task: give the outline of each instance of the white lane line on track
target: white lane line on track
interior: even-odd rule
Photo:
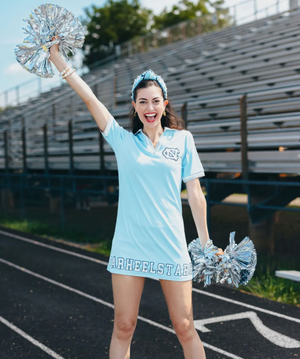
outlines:
[[[204,295],[233,304],[241,306],[265,313],[274,316],[287,320],[295,322],[300,324],[300,319],[295,318],[279,313],[272,311],[259,307],[238,301],[215,294],[211,293],[196,288],[192,288],[194,292]],[[15,238],[26,242],[48,248],[49,249],[65,253],[66,254],[74,256],[94,262],[104,265],[106,265],[109,263],[88,256],[82,255],[78,253],[67,250],[62,249],[33,240],[24,237],[0,230],[0,234]]]
[[[218,323],[228,321],[238,320],[245,319],[249,319],[252,324],[255,328],[264,338],[268,340],[272,343],[280,347],[285,348],[300,348],[300,342],[297,340],[284,335],[269,328],[265,325],[263,323],[258,316],[256,312],[250,311],[240,313],[221,316],[197,320],[195,322],[195,327],[203,333],[212,331],[206,327],[207,324]]]
[[[10,262],[0,258],[0,262],[22,271],[23,272],[31,275],[53,284],[60,287],[75,293],[89,299],[99,303],[113,309],[114,305],[110,303],[76,289],[46,277]],[[221,349],[206,343],[202,342],[203,346],[211,350],[224,355],[230,358],[235,359],[244,359],[240,357]],[[169,332],[175,335],[175,331],[171,328],[165,326],[148,319],[138,315],[138,319],[144,322]],[[62,357],[57,357],[60,358]]]
[[[17,333],[42,350],[51,356],[56,359],[64,359],[63,357],[59,355],[55,352],[35,339],[16,326],[5,319],[1,316],[0,317],[0,322],[1,322],[8,327],[13,330]]]
[[[94,258],[64,249],[55,247],[35,240],[29,239],[25,237],[14,234],[0,230],[0,234],[6,235],[6,236],[21,240],[29,243],[37,245],[53,250],[78,257],[87,260],[101,264],[105,265],[109,264],[107,262]]]
[[[298,323],[300,323],[300,319],[295,318],[272,311],[242,302],[231,299],[218,295],[200,290],[196,288],[193,288],[193,291],[197,292],[197,293],[212,297],[217,299],[241,306],[243,306],[254,310],[284,319]]]

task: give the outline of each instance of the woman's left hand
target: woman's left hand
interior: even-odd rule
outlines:
[[[220,248],[217,248],[220,250],[216,253],[215,254],[215,255],[220,256],[220,255],[224,255],[224,251]],[[220,258],[219,261],[221,260]]]

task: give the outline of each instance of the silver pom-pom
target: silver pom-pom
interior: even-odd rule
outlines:
[[[246,285],[253,276],[257,262],[257,255],[252,241],[247,236],[238,244],[236,244],[234,238],[236,232],[230,232],[229,244],[226,248],[223,255],[216,256],[216,254],[219,250],[213,244],[210,238],[203,249],[198,237],[189,244],[188,249],[191,259],[193,270],[193,280],[199,282],[203,281],[205,287],[213,282],[218,283],[227,283],[233,286]]]
[[[82,48],[84,41],[84,34],[82,26],[79,20],[70,12],[64,8],[53,4],[44,4],[33,10],[28,19],[22,20],[27,22],[27,27],[22,29],[27,36],[24,40],[22,44],[17,45],[14,50],[17,60],[21,65],[25,69],[31,73],[44,78],[50,78],[54,76],[54,72],[50,60],[49,62],[50,53],[49,48],[55,44],[59,44],[59,53],[66,61],[69,60],[67,54],[70,50],[73,55],[78,48]],[[50,40],[58,34],[59,39],[52,41]]]
[[[221,256],[221,260],[218,267],[218,272],[219,272],[223,282],[227,281],[229,285],[230,284],[234,284],[237,288],[240,285],[247,285],[254,273],[257,262],[257,256],[256,251],[252,242],[249,237],[245,237],[239,244],[236,244],[234,238],[236,232],[231,232],[230,235],[229,244],[226,248],[223,255]]]
[[[193,271],[193,280],[199,283],[199,282],[204,281],[204,287],[211,284],[215,274],[217,259],[215,254],[220,250],[214,245],[211,239],[208,240],[203,249],[199,238],[198,238],[189,243],[188,249],[191,259]]]

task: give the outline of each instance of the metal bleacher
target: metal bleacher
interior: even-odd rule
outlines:
[[[187,127],[193,134],[198,151],[206,173],[236,173],[241,171],[240,97],[247,93],[248,160],[249,158],[249,172],[300,175],[300,10],[291,11],[246,24],[172,43],[145,53],[136,54],[131,57],[117,59],[99,67],[82,76],[97,96],[108,108],[122,126],[130,130],[128,115],[131,105],[130,92],[133,81],[137,75],[149,68],[161,75],[167,84],[169,99],[180,115],[184,105]],[[100,134],[96,124],[83,102],[67,83],[16,108],[7,110],[0,114],[0,168],[23,169],[26,150],[26,169],[42,171],[45,167],[45,152],[50,170],[69,170],[71,151],[75,170],[100,170]],[[105,170],[117,170],[116,159],[108,143],[103,144]]]

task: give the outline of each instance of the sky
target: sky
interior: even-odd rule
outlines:
[[[27,83],[21,87],[20,94],[21,100],[27,96],[35,96],[37,93],[39,82],[44,90],[52,87],[60,83],[60,79],[57,73],[53,79],[39,79],[34,75],[24,70],[16,60],[14,52],[15,46],[24,40],[25,36],[22,29],[27,24],[22,20],[28,17],[31,11],[47,1],[35,0],[7,0],[2,2],[0,9],[0,93],[0,107],[4,106],[5,97],[4,92],[9,89],[14,89],[8,92],[8,103],[15,102],[15,87],[21,84]],[[230,7],[231,15],[235,12],[233,6],[236,5],[236,12],[238,21],[245,22],[244,19],[252,15],[255,4],[256,2],[260,17],[266,16],[266,12],[261,10],[272,5],[276,4],[277,0],[265,0],[263,1],[255,0],[241,0],[225,0],[225,6]],[[93,4],[99,6],[104,4],[106,0],[83,0],[79,1],[69,0],[54,0],[53,3],[66,8],[73,13],[76,17],[80,17],[84,16],[84,8],[89,7]],[[152,9],[154,13],[158,13],[166,7],[170,9],[173,5],[178,3],[178,0],[140,0],[141,4],[146,7]],[[280,11],[284,11],[288,9],[288,0],[279,0]],[[269,8],[269,14],[275,13],[276,6]]]

